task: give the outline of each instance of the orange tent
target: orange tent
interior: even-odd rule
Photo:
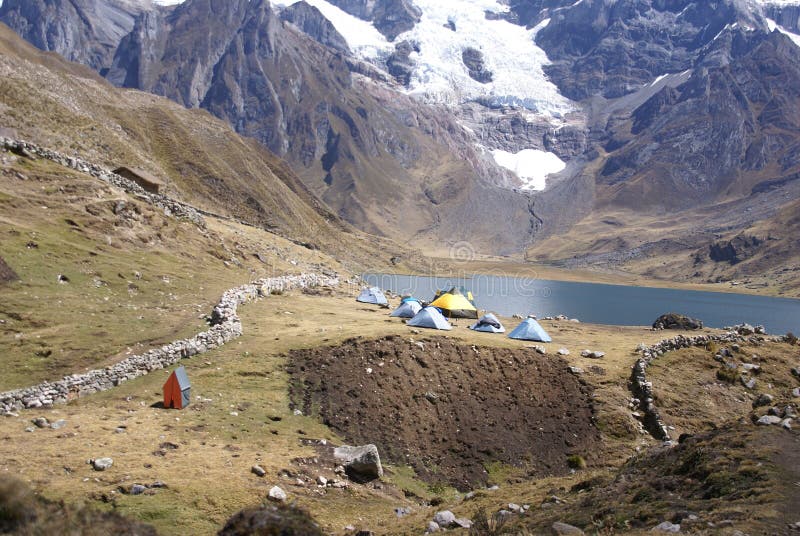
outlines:
[[[190,390],[191,386],[186,372],[184,367],[180,365],[169,377],[163,387],[164,408],[182,409],[190,403]]]

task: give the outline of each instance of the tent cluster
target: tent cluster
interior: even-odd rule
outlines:
[[[403,297],[400,304],[389,316],[407,319],[408,326],[445,330],[449,330],[453,327],[447,319],[459,318],[476,319],[475,323],[469,326],[471,330],[490,333],[505,333],[506,329],[494,314],[488,313],[478,318],[478,311],[472,293],[463,287],[454,287],[447,291],[437,291],[433,301],[427,305],[411,295]],[[551,338],[538,322],[532,318],[527,318],[508,334],[508,338],[544,342],[551,342]],[[388,301],[382,291],[376,287],[364,288],[356,300],[360,302],[387,305]]]

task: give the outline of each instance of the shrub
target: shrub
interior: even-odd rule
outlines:
[[[573,469],[585,469],[587,465],[585,460],[582,456],[578,455],[570,455],[567,459],[568,466]]]
[[[788,344],[792,345],[796,345],[798,342],[798,337],[793,334],[792,332],[788,332],[785,336],[785,339]]]
[[[245,509],[233,515],[217,536],[322,536],[323,532],[308,513],[301,509],[290,505],[273,505],[269,504],[261,507]]]
[[[733,384],[737,381],[738,377],[737,370],[728,368],[729,367],[724,367],[717,370],[716,375],[718,380]]]

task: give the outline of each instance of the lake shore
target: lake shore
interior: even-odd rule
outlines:
[[[461,261],[440,257],[429,257],[431,264],[428,270],[412,271],[396,270],[397,275],[420,275],[444,277],[466,277],[475,274],[559,281],[673,289],[741,294],[800,299],[800,293],[783,293],[778,288],[770,286],[760,286],[756,288],[737,281],[714,283],[697,283],[650,278],[628,272],[607,270],[567,269],[539,263],[532,263],[506,259],[478,259]]]

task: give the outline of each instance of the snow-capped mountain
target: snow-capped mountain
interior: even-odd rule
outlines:
[[[766,217],[766,208],[798,197],[800,118],[798,47],[800,1],[755,0],[437,0],[187,0],[176,6],[151,6],[146,0],[5,0],[0,18],[35,45],[92,66],[112,83],[165,95],[186,106],[203,108],[231,123],[239,132],[256,138],[295,167],[313,191],[348,221],[369,231],[400,235],[403,239],[470,240],[496,251],[517,251],[549,234],[560,233],[596,210],[632,211],[646,215],[705,208],[713,228],[732,229],[756,212],[730,212],[734,200]],[[503,228],[481,227],[476,207]]]

